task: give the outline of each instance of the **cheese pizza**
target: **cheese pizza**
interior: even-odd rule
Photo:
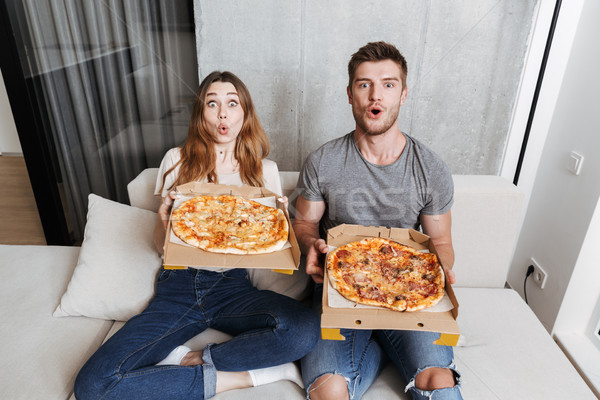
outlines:
[[[209,252],[237,254],[261,254],[281,250],[288,241],[289,227],[284,211],[239,196],[227,195],[214,196],[210,195],[200,195],[185,201],[171,212],[171,224],[174,234],[186,243]]]

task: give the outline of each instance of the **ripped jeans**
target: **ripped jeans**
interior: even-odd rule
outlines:
[[[460,392],[459,375],[454,365],[452,347],[432,344],[439,337],[439,333],[413,331],[341,329],[341,334],[347,339],[343,341],[331,340],[320,340],[315,348],[302,359],[302,373],[308,400],[314,383],[322,375],[330,373],[344,376],[346,380],[350,399],[360,399],[375,380],[390,358],[406,382],[405,391],[410,391],[413,399],[452,400],[463,399]],[[448,368],[454,371],[457,383],[454,387],[428,391],[417,389],[414,383],[416,374],[430,367]],[[321,310],[321,301],[322,285],[316,285],[313,301],[314,310]]]

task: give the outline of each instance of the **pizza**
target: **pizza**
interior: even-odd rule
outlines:
[[[171,212],[171,224],[174,234],[184,242],[188,244],[209,252],[237,254],[256,254],[269,253],[282,249],[288,240],[289,228],[288,222],[284,213],[281,209],[267,206],[239,196],[227,195],[214,196],[210,195],[200,195],[185,201]]]
[[[382,238],[366,238],[336,248],[327,255],[327,273],[330,284],[345,298],[356,303],[384,307],[399,311],[416,311],[433,306],[443,298],[445,280],[444,271],[435,254],[418,251],[414,248],[402,245],[394,241]]]

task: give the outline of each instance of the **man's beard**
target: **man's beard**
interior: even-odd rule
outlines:
[[[366,135],[371,136],[377,136],[382,134],[386,132],[392,128],[397,122],[399,110],[399,105],[397,108],[388,114],[385,120],[381,121],[382,125],[378,125],[378,127],[369,128],[365,122],[365,118],[367,121],[368,119],[362,111],[359,115],[354,109],[352,111],[357,125]]]

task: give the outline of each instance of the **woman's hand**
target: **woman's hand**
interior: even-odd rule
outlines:
[[[162,222],[165,230],[168,224],[170,213],[173,203],[177,195],[177,191],[170,191],[162,200],[160,205],[158,209],[158,214],[159,218]]]
[[[156,249],[162,256],[164,253],[164,246],[166,230],[168,223],[172,206],[174,201],[177,196],[177,191],[171,191],[162,200],[159,206],[158,211],[158,218],[157,222],[155,226],[153,237]]]
[[[285,210],[288,210],[288,200],[287,196],[282,196],[276,199],[280,203],[282,203],[285,208]]]

